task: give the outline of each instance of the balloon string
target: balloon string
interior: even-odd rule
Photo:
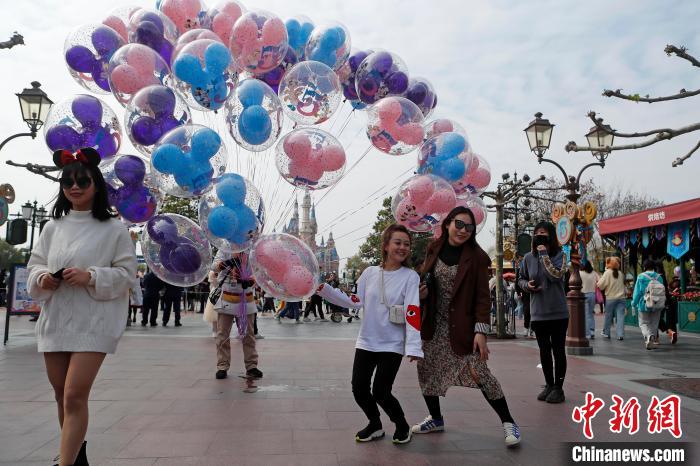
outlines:
[[[283,214],[278,217],[277,221],[273,227],[273,230],[277,230],[276,229],[281,221],[285,221],[288,214],[291,209],[291,203],[292,199],[296,199],[297,189],[299,188],[295,187],[285,206],[283,210]]]
[[[335,188],[339,185],[342,180],[346,178],[349,173],[360,163],[365,156],[369,153],[373,146],[370,144],[365,151],[360,157],[345,173],[343,177],[337,182],[327,191],[324,194],[319,200],[316,205],[320,205],[321,203],[333,190]]]
[[[340,138],[342,134],[345,129],[349,124],[350,123],[355,111],[354,107],[347,116],[340,130],[336,136],[338,138]]]
[[[331,125],[329,129],[328,128],[328,132],[332,134],[333,130],[337,123],[337,122],[341,120],[341,109],[345,107],[339,107],[335,114]],[[349,116],[352,112],[352,106],[350,111],[347,116]]]

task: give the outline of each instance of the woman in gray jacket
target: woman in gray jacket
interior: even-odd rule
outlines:
[[[531,252],[527,253],[522,261],[519,285],[530,294],[531,327],[535,332],[540,352],[540,358],[546,385],[544,389],[538,396],[538,400],[553,403],[560,403],[565,400],[563,385],[566,369],[565,341],[569,317],[564,288],[564,282],[567,268],[564,259],[564,255],[558,242],[554,225],[549,222],[540,222],[535,226]]]

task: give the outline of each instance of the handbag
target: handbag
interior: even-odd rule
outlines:
[[[222,292],[222,288],[225,281],[228,275],[228,272],[232,269],[229,267],[225,269],[225,273],[223,277],[215,288],[210,291],[208,298],[210,303],[214,305],[218,302],[221,296]]]
[[[595,289],[595,303],[598,304],[603,304],[604,302],[604,298],[601,290],[597,287]]]
[[[383,268],[381,271],[381,299],[380,303],[386,305],[389,311],[389,322],[399,325],[405,325],[406,321],[405,318],[405,314],[403,305],[388,305],[386,303],[384,280]]]

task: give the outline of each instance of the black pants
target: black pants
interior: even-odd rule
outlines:
[[[531,322],[532,329],[535,331],[537,341],[540,351],[540,358],[543,372],[545,379],[547,385],[554,385],[560,388],[563,386],[567,365],[565,347],[565,341],[568,324],[568,319],[563,319]],[[554,368],[552,361],[552,355],[554,358]]]
[[[317,310],[318,312],[318,318],[324,319],[325,317],[322,308],[322,299],[315,300],[313,295],[310,300],[307,302],[305,310],[304,317],[307,318],[312,311],[315,317],[317,317]]]
[[[677,333],[677,329],[678,311],[677,313],[678,304],[676,300],[672,300],[667,303],[666,307],[662,310],[658,328],[661,332],[665,332],[671,330]]]
[[[523,293],[522,299],[523,301],[524,326],[524,328],[529,329],[531,328],[530,321],[531,317],[530,308],[530,293]]]
[[[157,296],[155,297],[144,297],[143,301],[142,316],[142,323],[146,323],[149,322],[149,315],[150,317],[150,323],[155,325],[157,318],[159,297]]]
[[[163,311],[163,315],[162,320],[163,324],[167,324],[169,320],[171,310],[175,311],[174,312],[175,323],[180,323],[181,305],[181,296],[171,297],[166,295],[164,298],[165,303],[165,307]]]
[[[201,292],[201,294],[199,298],[200,309],[197,313],[203,313],[208,299],[208,294],[204,292]]]
[[[352,382],[352,390],[355,400],[370,421],[374,423],[380,423],[380,415],[377,405],[381,406],[394,424],[406,424],[404,413],[397,399],[390,393],[402,360],[402,354],[390,352],[372,352],[360,349],[356,349],[353,367]],[[373,373],[375,381],[371,385]]]
[[[275,311],[274,302],[274,298],[268,297],[264,298],[263,311],[264,312],[268,311],[274,313]]]

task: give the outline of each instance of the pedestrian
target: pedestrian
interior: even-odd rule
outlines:
[[[451,386],[459,386],[479,389],[502,423],[506,446],[516,446],[520,441],[520,431],[509,411],[505,397],[498,381],[488,368],[487,362],[489,352],[486,335],[490,328],[490,296],[488,279],[489,257],[477,243],[475,231],[476,224],[472,211],[465,207],[455,207],[444,219],[441,226],[442,234],[428,245],[425,260],[419,270],[423,278],[420,289],[422,325],[421,334],[424,358],[418,361],[418,378],[429,415],[422,423],[413,426],[412,431],[420,434],[443,431],[445,424],[440,408],[440,397],[444,397]]]
[[[197,296],[199,303],[199,311],[196,312],[204,314],[204,311],[210,290],[210,287],[208,279],[204,279],[197,287]]]
[[[153,327],[157,326],[158,307],[160,296],[160,291],[165,288],[165,283],[152,272],[154,271],[149,271],[144,277],[144,283],[143,304],[141,325],[144,326],[150,322],[150,326]]]
[[[585,319],[586,337],[593,340],[595,336],[595,319],[594,315],[596,303],[596,286],[599,276],[594,270],[590,261],[586,261],[580,273],[582,284],[581,292],[585,295]]]
[[[174,313],[175,327],[179,327],[182,326],[181,321],[181,314],[182,294],[183,288],[169,283],[165,283],[165,292],[163,298],[165,304],[163,309],[162,326],[167,326],[172,310]]]
[[[217,283],[223,283],[221,296],[214,308],[218,314],[217,321],[216,347],[217,353],[217,370],[215,374],[215,379],[225,379],[230,366],[231,354],[230,345],[231,331],[235,317],[241,320],[237,321],[238,333],[242,334],[242,349],[247,378],[263,378],[263,373],[258,368],[258,357],[254,327],[254,321],[257,311],[253,294],[254,284],[248,263],[248,256],[244,253],[229,253],[219,250],[216,255],[212,265],[212,271],[218,274]]]
[[[43,354],[47,375],[53,389],[58,408],[58,419],[61,427],[60,446],[60,465],[88,465],[85,437],[88,426],[88,400],[93,383],[107,354],[113,354],[125,329],[123,314],[128,305],[129,291],[137,266],[135,251],[128,229],[114,215],[109,204],[107,186],[98,167],[101,158],[95,149],[87,148],[72,153],[66,150],[54,152],[54,161],[61,170],[59,194],[51,212],[52,219],[45,225],[28,263],[28,288],[33,300],[44,302],[36,328],[38,351]]]
[[[598,288],[605,293],[607,300],[605,309],[604,327],[602,333],[603,337],[609,339],[611,334],[611,328],[613,317],[616,322],[616,336],[618,340],[622,341],[624,337],[625,294],[625,289],[624,276],[620,269],[620,259],[617,257],[608,257],[606,260],[606,269],[602,276],[597,282]]]
[[[286,317],[294,320],[298,324],[302,323],[301,318],[301,302],[297,301],[286,301],[285,305],[282,307],[281,311],[277,314],[276,318],[281,324],[281,318]]]
[[[517,264],[515,285],[516,287],[516,291],[520,293],[522,303],[523,325],[524,329],[523,336],[529,338],[533,338],[533,333],[531,328],[530,297],[530,293],[525,289],[520,286],[522,257],[521,257]]]
[[[127,318],[127,326],[130,326],[132,322],[135,323],[137,314],[139,308],[143,311],[143,294],[141,286],[141,278],[137,272],[135,277],[132,282],[131,286],[129,290],[129,310]]]
[[[660,315],[666,304],[666,288],[663,283],[661,277],[655,270],[655,265],[654,261],[650,259],[646,259],[643,264],[644,271],[637,276],[632,299],[632,308],[638,312],[639,324],[644,339],[644,343],[647,350],[653,349],[653,345],[656,334],[658,330]]]
[[[308,317],[311,311],[314,313],[314,320],[327,321],[324,315],[322,307],[323,301],[321,297],[315,294],[309,298],[306,304],[304,316],[304,321],[307,322],[311,320]],[[316,315],[318,311],[318,316]]]
[[[667,334],[670,340],[671,344],[676,344],[678,337],[677,325],[678,315],[678,298],[680,294],[680,278],[674,276],[667,288],[666,299],[666,303],[659,322],[659,330]]]
[[[382,265],[367,267],[359,277],[357,294],[349,297],[339,289],[330,287],[327,283],[320,286],[318,293],[326,300],[342,307],[355,308],[364,307],[364,315],[355,347],[352,380],[352,390],[355,400],[369,420],[368,425],[356,433],[355,440],[359,442],[368,442],[385,436],[377,404],[384,410],[396,427],[393,437],[393,443],[402,444],[410,442],[412,432],[399,402],[390,392],[404,355],[411,361],[419,360],[423,355],[420,339],[419,275],[409,267],[411,247],[411,235],[404,226],[393,224],[386,228],[382,235]]]
[[[567,367],[565,343],[569,317],[564,286],[567,268],[564,255],[557,239],[555,227],[552,223],[544,221],[535,225],[531,251],[526,254],[521,264],[520,287],[530,293],[531,328],[534,330],[540,352],[540,359],[546,384],[544,389],[536,399],[550,403],[560,403],[566,400],[563,387]]]

